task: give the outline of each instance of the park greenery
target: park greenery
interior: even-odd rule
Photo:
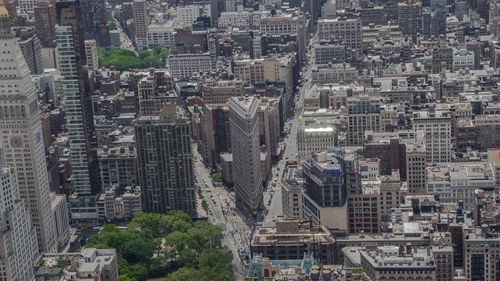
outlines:
[[[221,244],[223,236],[221,228],[203,220],[193,220],[186,214],[180,211],[171,211],[167,215],[148,213],[137,213],[127,225],[127,230],[119,230],[115,224],[105,225],[100,233],[89,238],[85,246],[104,249],[113,248],[117,250],[120,281],[146,281],[150,278],[161,278],[166,281],[180,280],[193,281],[210,281],[214,280],[227,281],[234,280],[231,262],[232,258],[231,252]]]
[[[168,49],[160,47],[157,47],[152,50],[145,50],[141,51],[137,54],[132,51],[124,49],[105,49],[98,46],[98,58],[100,67],[107,67],[114,66],[117,70],[122,71],[133,69],[144,69],[152,67],[159,68],[164,68],[168,57],[169,53]]]

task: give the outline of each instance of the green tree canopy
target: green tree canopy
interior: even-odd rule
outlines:
[[[111,49],[107,50],[98,46],[98,53],[99,65],[102,67],[107,67],[114,66],[117,70],[122,71],[133,69],[143,69],[151,67],[161,68],[165,67],[166,61],[168,57],[169,53],[168,49],[160,47],[156,47],[153,51],[145,50],[138,53],[138,55],[132,51],[124,49]]]
[[[210,281],[214,280],[227,281],[234,280],[231,263],[232,255],[228,249],[222,246],[223,235],[221,228],[207,221],[201,220],[194,221],[185,213],[178,211],[172,211],[166,215],[147,213],[137,213],[124,230],[120,230],[115,224],[105,225],[100,233],[89,238],[85,247],[106,248],[113,248],[117,249],[120,280],[131,281],[144,281],[152,277],[166,277],[166,280],[177,280]]]

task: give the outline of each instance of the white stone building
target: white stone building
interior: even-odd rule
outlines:
[[[204,53],[202,54],[186,54],[170,55],[168,58],[168,68],[170,69],[172,77],[179,78],[188,78],[200,72],[210,72],[212,69],[212,63],[211,57],[209,53]]]
[[[421,131],[424,133],[427,161],[434,163],[451,162],[451,113],[445,109],[430,109],[428,110],[415,112],[413,116],[413,129],[416,131]]]
[[[222,12],[219,18],[218,23],[219,28],[221,28],[226,29],[230,27],[234,27],[242,29],[249,29],[250,27],[250,13],[248,11],[244,11],[240,12]]]
[[[233,157],[233,176],[236,200],[242,203],[254,214],[262,207],[263,200],[262,172],[261,167],[257,109],[258,111],[258,100],[254,97],[234,97],[228,103],[230,114],[229,120],[231,131],[231,145]]]
[[[2,143],[0,139],[0,238],[0,275],[2,280],[32,280],[34,275],[33,266],[36,261],[38,254],[35,229],[31,224],[26,206],[19,196],[19,190],[15,175],[6,164],[3,158]]]
[[[474,57],[474,53],[470,51],[463,49],[459,50],[455,50],[453,54],[453,70],[455,71],[463,69],[474,69],[475,62]]]
[[[38,108],[38,94],[34,84],[31,79],[30,71],[16,40],[11,31],[10,20],[6,12],[0,9],[0,45],[3,49],[0,53],[0,113],[0,130],[4,148],[5,165],[11,167],[17,176],[20,197],[25,203],[30,216],[32,225],[36,230],[39,251],[56,251],[58,241],[54,217],[51,208],[50,192],[42,133],[40,114]]]
[[[175,36],[175,32],[173,28],[168,26],[158,25],[149,25],[147,33],[147,49],[153,49],[158,46],[162,47],[169,48],[175,45],[175,41],[174,40]]]
[[[336,129],[332,125],[319,123],[306,124],[302,118],[303,117],[299,117],[299,123],[297,131],[297,146],[298,160],[304,160],[313,152],[327,149],[327,148],[335,146],[336,142]]]
[[[320,18],[317,25],[317,40],[332,40],[341,41],[345,42],[345,46],[353,51],[353,57],[361,59],[361,53],[363,45],[363,37],[361,19],[359,18],[352,18],[339,17],[330,19]]]
[[[491,191],[497,189],[496,180],[490,166],[487,162],[476,162],[458,163],[441,163],[427,167],[427,194],[439,194],[439,201],[443,203],[458,203],[459,200],[463,200],[466,208],[472,208],[474,203],[474,190],[480,188],[486,191]]]

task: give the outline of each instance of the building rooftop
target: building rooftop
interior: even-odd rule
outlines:
[[[311,132],[332,132],[334,131],[333,127],[319,127],[317,128],[306,128],[305,127],[304,132],[308,133]]]
[[[245,117],[250,117],[255,116],[255,114],[258,108],[258,99],[253,96],[243,96],[239,97],[234,97],[229,100],[228,104],[230,109],[236,111],[240,116]]]
[[[380,193],[381,181],[378,179],[374,179],[376,180],[362,180],[361,183],[362,193],[365,194],[378,194]]]
[[[488,149],[488,158],[494,166],[500,166],[500,149],[496,149],[490,148],[492,149]]]
[[[340,157],[335,155],[334,153],[329,153],[326,151],[318,151],[320,152],[313,153],[304,163],[306,167],[310,167],[313,166],[318,168],[322,170],[337,170],[341,171],[342,169],[341,163],[340,161]]]
[[[345,247],[341,250],[344,255],[344,257],[348,259],[354,266],[355,267],[361,267],[361,257],[359,251],[365,248],[363,247]]]
[[[416,248],[406,249],[402,252],[400,247],[396,246],[381,246],[374,250],[360,250],[360,255],[376,269],[379,270],[400,270],[404,269],[419,270],[435,270],[432,252],[430,248]]]
[[[447,181],[453,184],[456,182],[459,185],[463,185],[470,186],[471,182],[480,183],[478,182],[489,183],[494,180],[492,171],[487,162],[483,161],[481,162],[478,161],[474,162],[469,162],[463,163],[459,162],[445,163],[440,163],[427,167],[427,181],[430,182]]]
[[[311,242],[325,244],[334,244],[335,240],[328,230],[323,226],[317,226],[308,221],[302,221],[295,218],[289,219],[278,219],[275,226],[268,227],[266,226],[258,227],[251,242],[251,246],[278,245],[284,246],[287,245],[303,245]]]

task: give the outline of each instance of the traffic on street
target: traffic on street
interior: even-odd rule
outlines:
[[[286,131],[279,144],[279,150],[282,154],[279,161],[273,164],[271,171],[272,175],[266,185],[263,196],[264,210],[254,218],[244,215],[236,205],[233,190],[219,182],[212,181],[211,170],[204,165],[202,157],[198,149],[198,143],[193,142],[194,167],[197,187],[201,188],[201,195],[198,199],[198,211],[205,214],[209,221],[221,227],[224,235],[223,244],[229,248],[233,254],[233,264],[238,280],[242,280],[245,275],[250,257],[249,248],[253,231],[260,225],[272,225],[282,214],[282,192],[280,182],[281,174],[287,161],[297,161],[297,146],[296,137],[299,117],[302,111],[304,91],[310,84],[311,63],[308,63],[304,66],[298,89],[294,96],[294,107],[289,110],[289,118],[285,122]],[[207,212],[201,207],[203,200],[208,204]],[[308,47],[307,58],[311,59],[312,55]]]

